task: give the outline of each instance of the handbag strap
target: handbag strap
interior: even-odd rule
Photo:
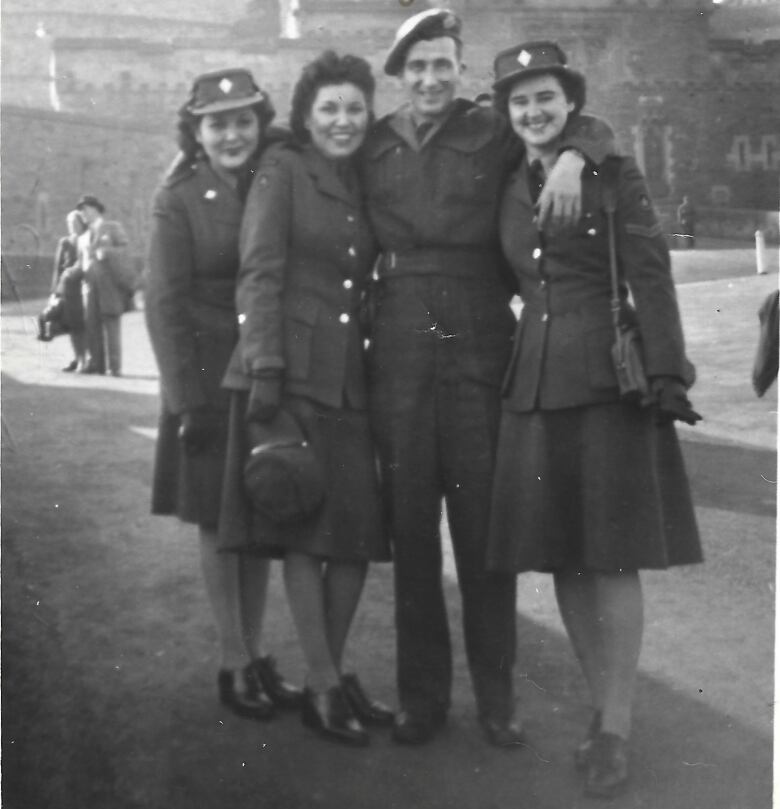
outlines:
[[[617,337],[620,332],[620,319],[621,303],[619,293],[616,239],[615,213],[617,205],[617,192],[619,165],[618,160],[611,158],[607,158],[600,170],[602,194],[602,199],[607,219],[608,231],[608,240],[612,296],[611,301],[611,307],[613,324]]]

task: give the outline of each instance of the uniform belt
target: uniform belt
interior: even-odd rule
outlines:
[[[466,278],[485,278],[487,273],[496,274],[501,260],[497,252],[489,250],[464,248],[423,248],[401,251],[388,251],[383,253],[379,265],[379,278],[388,278],[412,275],[439,275]]]

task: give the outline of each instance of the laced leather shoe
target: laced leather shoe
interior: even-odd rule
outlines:
[[[446,713],[442,708],[426,714],[418,714],[403,710],[395,716],[392,732],[392,738],[396,743],[404,745],[422,745],[430,741],[446,722]]]
[[[285,680],[277,671],[275,659],[269,654],[252,660],[249,667],[253,676],[257,679],[259,686],[277,707],[283,709],[294,709],[300,707],[303,694],[302,690]]]
[[[368,733],[352,711],[340,685],[336,685],[323,692],[316,692],[308,688],[304,688],[301,706],[301,715],[302,723],[326,738],[353,746],[368,746],[370,739]]]
[[[378,726],[388,726],[394,723],[394,711],[381,702],[370,698],[364,690],[357,676],[352,673],[342,675],[341,680],[342,690],[350,706],[358,719],[366,724]]]
[[[584,794],[589,797],[610,799],[622,793],[626,788],[629,776],[628,769],[628,757],[626,741],[618,735],[606,732],[599,732],[594,739],[593,746],[590,752],[588,767],[584,789]]]
[[[239,670],[221,669],[218,674],[218,690],[220,702],[236,714],[243,717],[264,721],[272,718],[275,714],[274,706],[258,685],[248,666]]]
[[[479,720],[487,742],[495,747],[506,748],[513,748],[527,745],[527,741],[522,726],[517,722],[512,720],[504,721],[484,718]]]

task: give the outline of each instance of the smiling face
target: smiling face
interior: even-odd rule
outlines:
[[[574,102],[568,100],[560,81],[553,73],[534,75],[518,80],[511,89],[508,95],[508,115],[512,126],[517,135],[523,140],[530,158],[540,157],[555,150],[568,118],[575,106]]]
[[[218,171],[233,172],[240,170],[254,154],[259,145],[261,136],[259,120],[254,110],[249,107],[204,115],[200,118],[195,131],[195,138],[201,146],[213,168]]]
[[[462,68],[460,62],[457,43],[451,37],[442,37],[431,40],[421,40],[413,44],[407,52],[401,76],[401,80],[415,117],[421,121],[434,121],[444,115],[452,104],[460,85]]]
[[[362,90],[352,83],[335,84],[319,87],[304,123],[310,135],[312,144],[327,158],[335,159],[349,157],[360,147],[365,137],[369,121],[369,108],[365,95]]]

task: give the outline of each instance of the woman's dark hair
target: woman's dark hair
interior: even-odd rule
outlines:
[[[185,107],[179,109],[177,125],[177,142],[182,154],[182,162],[190,162],[198,157],[203,149],[196,139],[195,134],[203,115],[194,115]],[[266,129],[274,116],[274,110],[262,101],[249,107],[238,109],[249,109],[254,112],[259,122],[261,134],[265,134]],[[266,144],[265,138],[261,137],[256,156],[260,153]]]
[[[348,54],[341,56],[329,49],[304,67],[301,75],[296,84],[293,92],[290,117],[290,125],[294,138],[300,143],[306,143],[311,139],[305,125],[305,121],[310,112],[317,94],[322,87],[349,83],[363,91],[369,109],[370,121],[374,119],[372,110],[375,88],[375,82],[369,63],[363,58]]]
[[[554,76],[559,81],[567,101],[574,103],[574,108],[569,114],[569,118],[575,116],[584,108],[586,101],[586,81],[584,76],[577,72],[569,70],[540,70],[536,75],[548,74]],[[494,90],[493,108],[504,117],[508,117],[508,101],[511,90],[525,76],[521,75],[516,80]]]

